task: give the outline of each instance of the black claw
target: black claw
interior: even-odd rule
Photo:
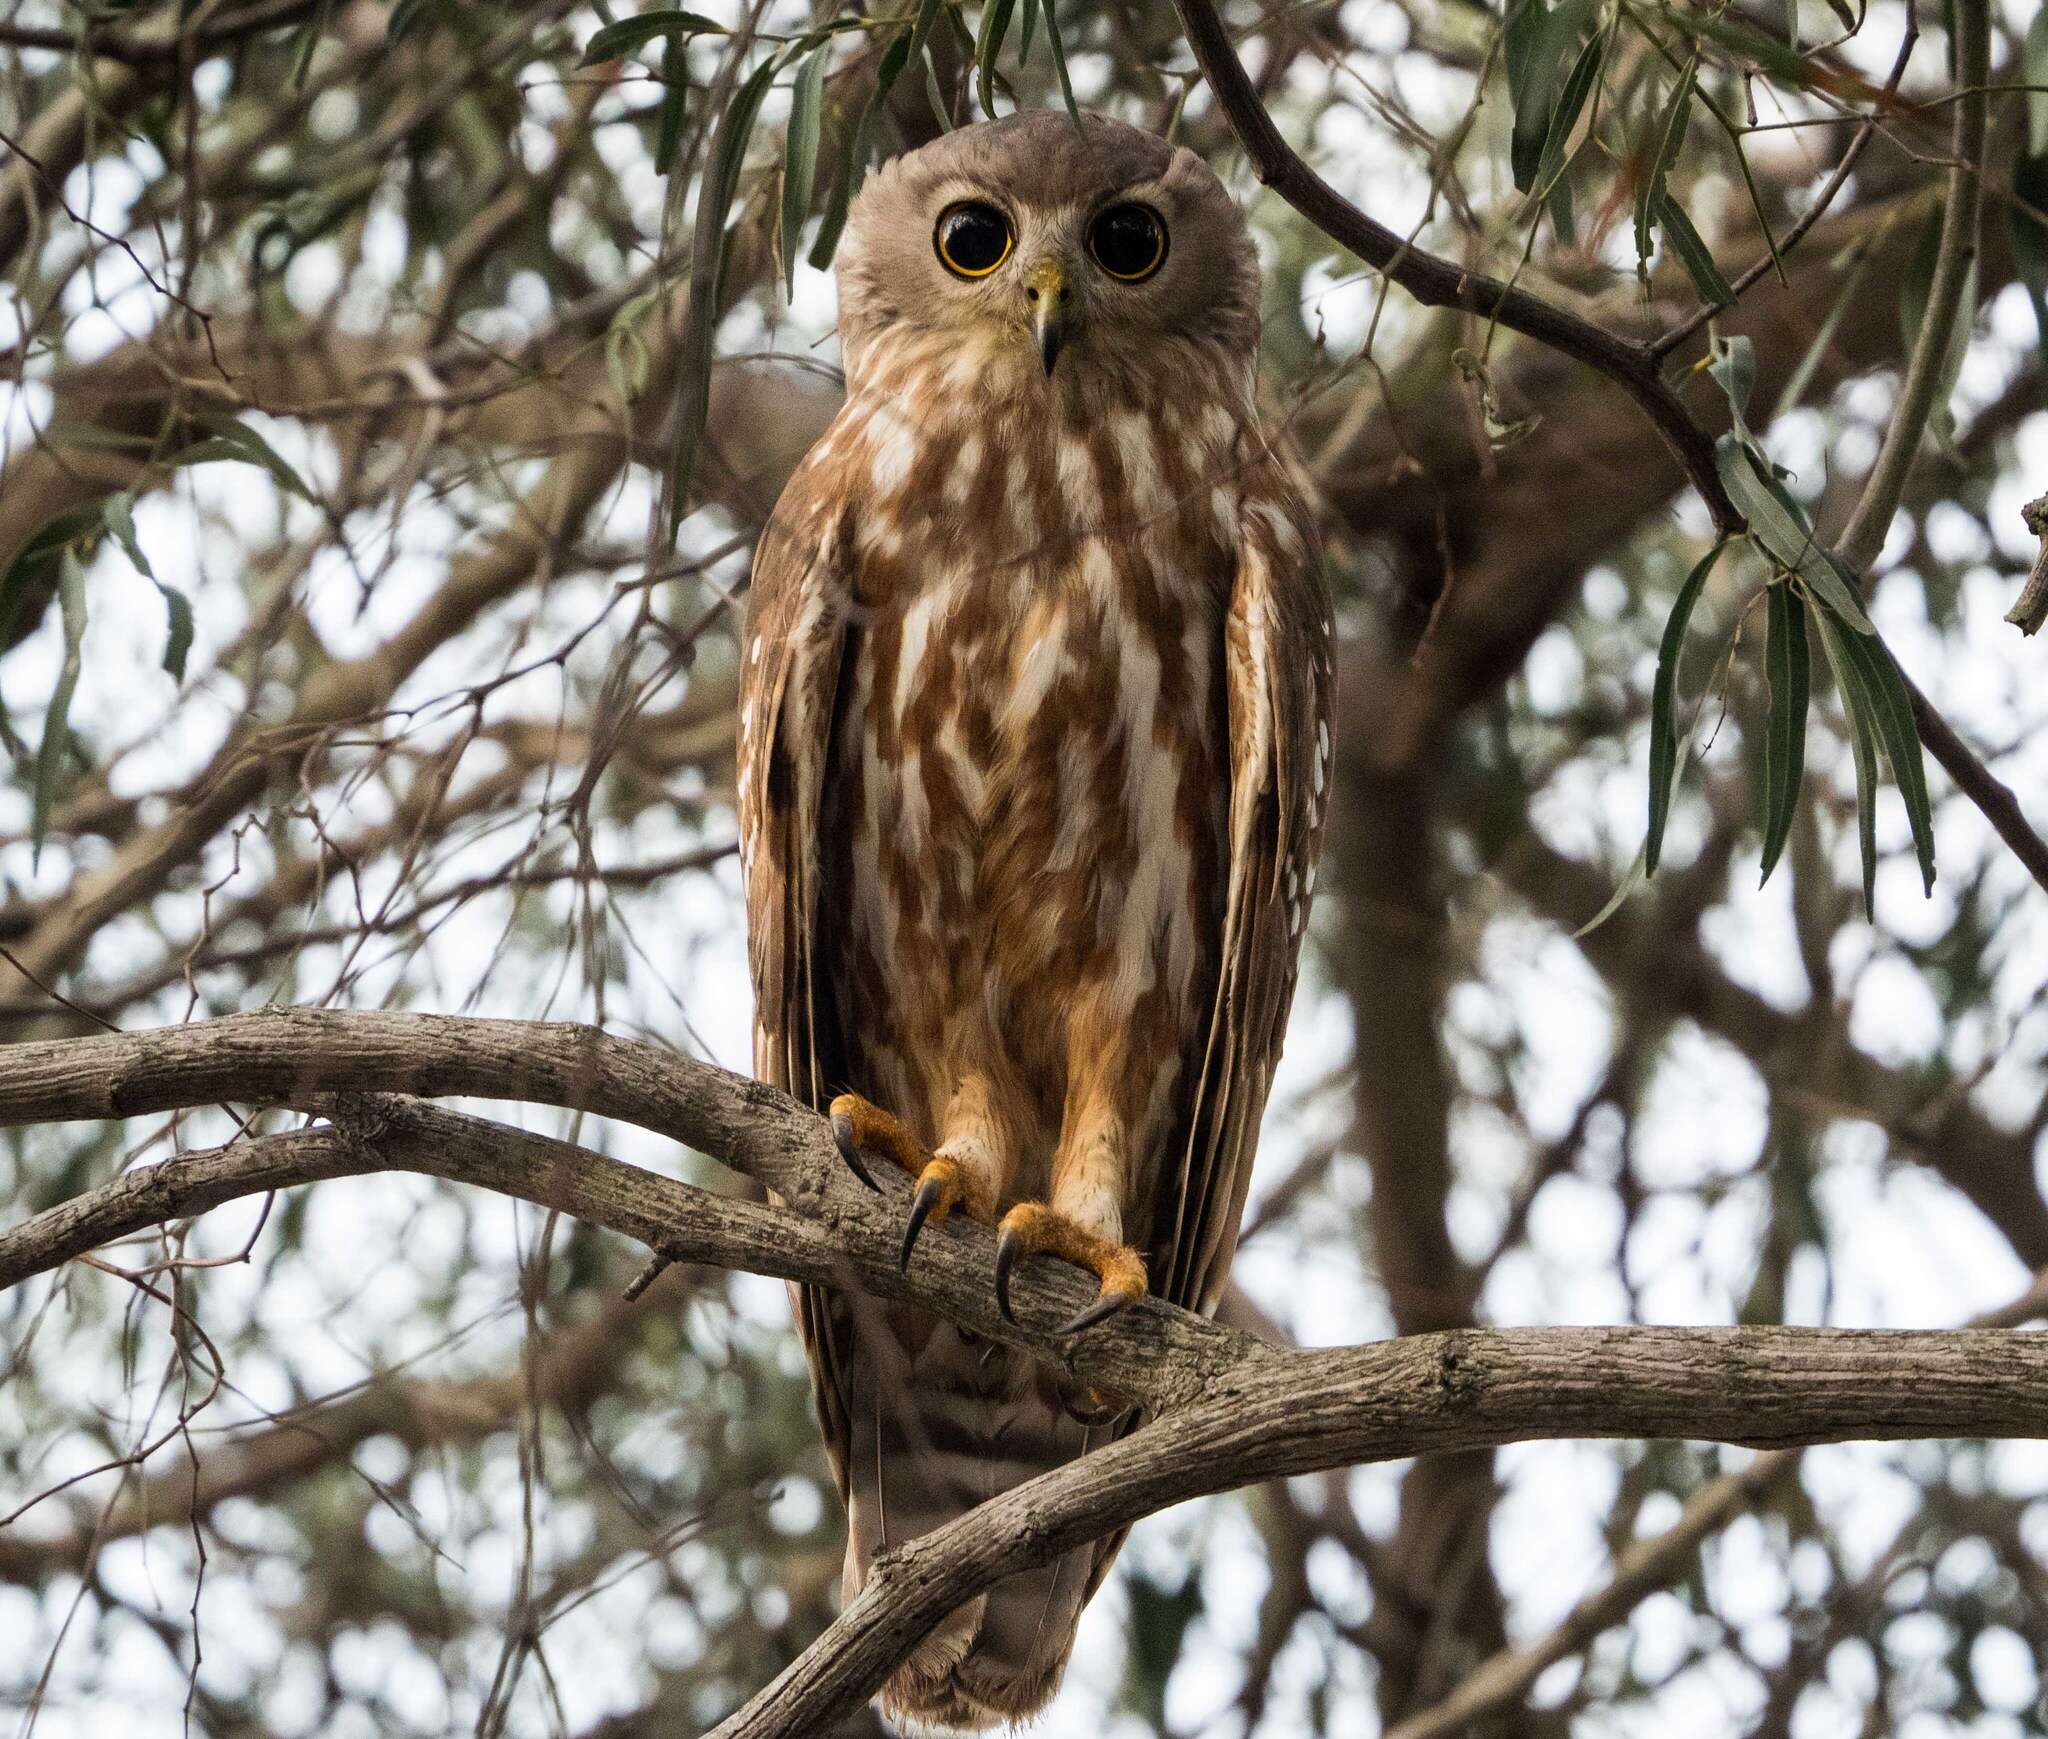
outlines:
[[[899,1271],[906,1271],[916,1242],[930,1214],[940,1201],[944,1192],[939,1179],[928,1177],[920,1181],[913,1202],[899,1254]]]
[[[1109,1293],[1102,1296],[1062,1326],[1061,1334],[1075,1334],[1104,1322],[1124,1309],[1131,1301],[1129,1295],[1122,1293]]]
[[[1017,1261],[1025,1248],[1024,1239],[1012,1228],[1005,1227],[999,1234],[995,1263],[995,1292],[1000,1312],[1004,1319],[1013,1324],[1017,1322],[1010,1296],[1011,1276]]]
[[[843,1112],[830,1117],[831,1127],[841,1156],[856,1178],[871,1191],[880,1194],[879,1188],[860,1157],[851,1118]]]

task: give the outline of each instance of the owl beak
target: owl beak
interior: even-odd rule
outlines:
[[[1051,376],[1067,336],[1067,305],[1071,293],[1062,265],[1055,259],[1047,258],[1034,265],[1025,277],[1025,292],[1040,358],[1046,376]]]

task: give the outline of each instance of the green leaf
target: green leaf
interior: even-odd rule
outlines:
[[[679,34],[668,37],[664,48],[661,71],[664,93],[658,117],[655,165],[657,172],[665,176],[671,171],[684,129],[689,83],[684,37]]]
[[[781,215],[782,249],[786,275],[785,294],[793,293],[797,243],[812,202],[820,137],[823,82],[830,55],[829,40],[813,50],[797,76],[786,134]]]
[[[1725,16],[1708,16],[1673,7],[1660,14],[1663,19],[1726,50],[1738,60],[1755,66],[1779,83],[1803,90],[1811,81],[1811,72],[1800,53],[1784,42]]]
[[[1872,256],[1866,252],[1855,262],[1807,349],[1781,389],[1770,414],[1774,418],[1798,406],[1824,358],[1832,347],[1836,332],[1869,272]]]
[[[946,97],[941,87],[937,66],[932,55],[928,49],[923,58],[923,70],[928,103],[941,132],[951,132],[954,128]]]
[[[990,119],[995,117],[993,85],[997,61],[1012,18],[1016,0],[987,0],[982,9],[975,44],[975,58],[978,98],[984,115]]]
[[[194,617],[190,601],[182,591],[158,580],[156,585],[165,602],[168,618],[166,647],[161,667],[182,684],[189,652],[194,638]]]
[[[1639,275],[1645,275],[1652,250],[1652,232],[1660,202],[1664,198],[1669,167],[1677,155],[1687,129],[1696,82],[1698,58],[1696,53],[1686,66],[1672,92],[1659,123],[1657,141],[1649,171],[1637,193],[1634,212],[1634,230]]]
[[[108,497],[102,507],[104,523],[138,571],[154,581],[154,573],[138,542],[132,517],[134,496],[124,490]]]
[[[1510,20],[1503,47],[1514,119],[1510,143],[1511,166],[1516,189],[1527,194],[1538,185],[1553,116],[1560,103],[1559,71],[1567,55],[1577,44],[1597,0],[1560,0],[1556,6],[1546,6],[1542,0],[1523,0]]]
[[[1056,15],[1056,0],[1043,0],[1043,11],[1047,42],[1064,104],[1070,117],[1078,128],[1080,122],[1079,112],[1074,96],[1065,54],[1065,50]]]
[[[1730,496],[1745,517],[1756,540],[1783,566],[1801,575],[1821,603],[1861,635],[1875,634],[1853,578],[1830,553],[1820,548],[1802,510],[1770,474],[1768,464],[1752,448],[1731,434],[1716,442],[1717,469]]]
[[[1804,598],[1789,580],[1779,580],[1767,587],[1766,673],[1770,692],[1770,706],[1764,743],[1762,883],[1767,881],[1790,834],[1803,777],[1806,722],[1810,698],[1810,659]]]
[[[193,419],[199,426],[210,431],[209,437],[181,450],[171,462],[178,467],[223,460],[256,465],[270,472],[280,486],[308,501],[316,499],[302,478],[260,434],[245,424],[223,413],[201,412]]]
[[[1866,918],[1874,922],[1874,885],[1876,869],[1875,802],[1877,783],[1877,758],[1875,725],[1846,648],[1860,637],[1845,634],[1826,611],[1818,615],[1823,645],[1833,671],[1850,728],[1852,757],[1857,787],[1858,828]]]
[[[1628,870],[1619,881],[1613,894],[1597,913],[1573,933],[1572,939],[1576,941],[1584,938],[1605,924],[1626,902],[1629,897],[1644,881],[1647,875],[1645,850],[1640,847]]]
[[[1850,636],[1844,639],[1847,661],[1855,668],[1875,724],[1875,732],[1905,805],[1925,890],[1931,892],[1936,872],[1930,796],[1925,775],[1923,751],[1904,677],[1888,647],[1876,636]]]
[[[699,204],[692,244],[691,289],[680,346],[677,407],[666,494],[669,537],[675,537],[685,511],[689,484],[708,417],[710,377],[716,328],[720,314],[726,217],[733,203],[756,117],[770,84],[802,43],[788,44],[760,64],[731,96],[718,123],[699,190]]]
[[[89,542],[104,526],[104,504],[94,503],[52,517],[22,544],[0,577],[0,646],[11,647],[33,630],[55,592],[60,563],[76,542]],[[34,620],[24,620],[24,612],[33,612]]]
[[[1019,17],[1019,60],[1028,59],[1033,41],[1041,0],[1019,0],[1021,9]]]
[[[864,178],[876,105],[872,98],[864,108],[851,140],[842,154],[809,259],[814,269],[825,270],[831,263],[854,196]]]
[[[1756,377],[1756,368],[1753,342],[1745,334],[1722,338],[1718,333],[1712,338],[1709,372],[1728,398],[1735,430],[1748,440],[1747,415]]]
[[[1655,874],[1678,772],[1678,733],[1676,715],[1676,689],[1678,666],[1690,615],[1725,545],[1717,543],[1692,569],[1678,591],[1661,640],[1651,706],[1650,773],[1648,826],[1643,851],[1644,874]]]
[[[686,11],[658,9],[636,15],[601,28],[590,40],[579,63],[582,68],[635,55],[635,51],[658,38],[685,38],[699,34],[730,35],[728,28],[711,19]]]
[[[1657,214],[1659,227],[1690,276],[1701,299],[1714,306],[1725,306],[1737,300],[1734,291],[1719,271],[1711,253],[1681,206],[1667,191],[1658,199]]]
[[[68,737],[68,713],[82,665],[82,640],[88,622],[84,570],[75,550],[66,546],[60,558],[59,594],[65,649],[62,666],[46,710],[42,737],[35,764],[31,826],[32,866],[39,860],[40,849],[46,834],[62,752]]]
[[[1596,32],[1585,44],[1571,70],[1552,113],[1541,156],[1537,184],[1545,193],[1559,242],[1568,247],[1575,245],[1566,146],[1603,65],[1607,39],[1605,32]]]

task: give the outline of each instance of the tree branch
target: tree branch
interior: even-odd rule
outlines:
[[[1656,353],[1647,346],[1609,331],[1527,291],[1426,252],[1366,215],[1319,176],[1290,147],[1262,103],[1211,0],[1174,0],[1188,43],[1259,179],[1317,228],[1396,283],[1424,305],[1463,308],[1529,336],[1615,380],[1650,418],[1703,498],[1721,535],[1735,535],[1744,522],[1719,479],[1712,440],[1663,378]]]
[[[2004,1332],[1898,1333],[1785,1329],[1612,1329],[1461,1330],[1333,1351],[1271,1353],[1219,1383],[1211,1396],[991,1500],[956,1521],[882,1555],[847,1611],[757,1699],[714,1731],[711,1739],[784,1739],[816,1731],[875,1692],[899,1658],[947,1613],[997,1581],[1172,1504],[1262,1480],[1344,1465],[1547,1437],[1686,1437],[1766,1446],[1854,1438],[1975,1434],[1995,1417],[2021,1435],[2048,1429],[2048,1339]]]
[[[1253,88],[1211,0],[1174,0],[1188,43],[1259,177],[1318,229],[1399,284],[1424,305],[1468,307],[1597,370],[1624,388],[1655,424],[1705,503],[1721,538],[1733,537],[1748,529],[1719,479],[1712,438],[1663,379],[1657,347],[1622,338],[1533,294],[1422,251],[1364,214],[1313,171],[1288,145]],[[1933,293],[1899,411],[1840,552],[1859,570],[1868,562],[1850,555],[1873,535],[1863,521],[1883,510],[1874,535],[1880,547],[1938,384],[1950,324]],[[2031,828],[2013,795],[1915,688],[1912,701],[1923,742],[2042,887],[2048,890],[2048,844]],[[1962,59],[1955,133],[1959,165],[1951,168],[1942,240],[1943,264],[1948,264],[1951,235],[1968,233],[1968,255],[1952,267],[1952,287],[1937,269],[1936,291],[1959,297],[1962,274],[1974,254],[1985,97],[1983,0],[1959,6],[1958,33],[1972,29],[1967,14],[1976,13],[1975,60]],[[1921,358],[1933,355],[1933,378],[1921,379]],[[1938,347],[1927,342],[1938,327],[1943,335]]]
[[[908,1275],[897,1271],[895,1250],[907,1184],[873,1196],[849,1178],[820,1120],[780,1092],[673,1053],[568,1024],[283,1010],[145,1032],[0,1049],[0,1124],[133,1116],[225,1100],[317,1107],[330,1125],[248,1139],[132,1172],[0,1235],[0,1286],[10,1285],[112,1239],[243,1196],[335,1176],[401,1168],[512,1194],[635,1238],[666,1255],[905,1299],[963,1326],[1008,1341],[1163,1415],[1125,1439],[1019,1487],[886,1556],[843,1616],[720,1735],[815,1733],[862,1702],[933,1622],[995,1581],[1177,1501],[1290,1474],[1416,1454],[1556,1437],[1671,1436],[1770,1446],[1847,1439],[2048,1434],[2048,1338],[2005,1332],[1887,1333],[1794,1329],[1473,1329],[1316,1352],[1286,1351],[1152,1300],[1071,1341],[1052,1328],[1087,1295],[1080,1275],[1042,1263],[1028,1274],[1019,1328],[994,1309],[988,1231],[951,1222],[923,1242]],[[785,1195],[789,1208],[718,1196],[557,1140],[389,1095],[393,1091],[524,1099],[622,1119],[702,1148]]]
[[[1878,558],[1939,393],[1945,388],[1956,323],[1974,318],[1974,307],[1964,307],[1963,292],[1972,275],[1978,249],[1982,194],[1981,176],[1988,109],[1989,28],[1985,0],[1955,0],[1953,26],[1957,87],[1949,164],[1944,180],[1942,220],[1927,300],[1894,416],[1862,493],[1837,543],[1837,555],[1859,574]]]

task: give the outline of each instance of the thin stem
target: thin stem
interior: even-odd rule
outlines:
[[[1965,92],[1955,108],[1950,166],[1945,177],[1943,216],[1926,310],[1916,338],[1897,408],[1876,462],[1837,545],[1836,554],[1855,571],[1865,570],[1880,553],[1939,393],[1945,390],[1948,360],[1958,320],[1971,318],[1975,311],[1961,305],[1977,256],[1982,197],[1979,169],[1983,156],[1988,106],[1983,90],[1990,52],[1986,0],[1955,0],[1954,15],[1958,81]]]

